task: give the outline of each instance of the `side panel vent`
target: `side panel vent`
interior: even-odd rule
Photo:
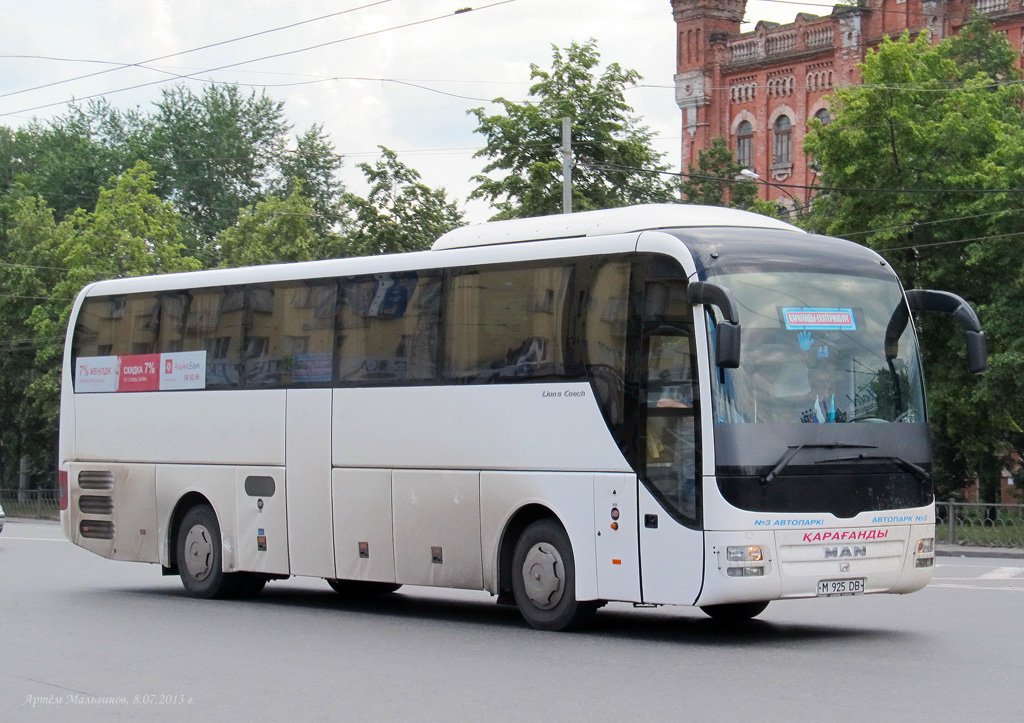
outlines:
[[[103,496],[91,495],[82,495],[79,499],[79,507],[80,511],[87,514],[112,515],[114,507],[112,498]]]
[[[114,538],[114,526],[112,522],[99,520],[82,520],[79,526],[81,535],[85,538],[111,540]]]
[[[112,472],[104,470],[81,470],[78,476],[78,484],[80,488],[94,490],[108,490],[113,488],[114,481],[114,477]]]

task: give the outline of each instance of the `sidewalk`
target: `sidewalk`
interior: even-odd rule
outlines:
[[[935,553],[937,557],[958,557],[1012,559],[1024,559],[1024,548],[988,547],[952,545],[947,543],[937,543]]]

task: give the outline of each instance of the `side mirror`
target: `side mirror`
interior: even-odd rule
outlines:
[[[740,363],[741,341],[741,327],[739,322],[736,302],[731,292],[724,287],[708,282],[691,282],[687,288],[687,299],[690,304],[712,304],[720,309],[725,320],[717,324],[716,353],[716,365],[723,368],[738,368]]]
[[[986,338],[974,309],[962,298],[953,293],[942,291],[914,289],[906,292],[907,303],[911,311],[931,311],[952,314],[966,333],[967,359],[969,371],[974,374],[981,374],[988,369]],[[887,349],[889,345],[889,330],[887,330]]]
[[[740,324],[729,322],[720,322],[717,327],[716,354],[716,365],[723,368],[738,368],[740,360],[741,338],[741,331]]]

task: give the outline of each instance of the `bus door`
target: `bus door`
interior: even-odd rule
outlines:
[[[699,393],[697,378],[697,359],[692,308],[686,300],[686,281],[674,260],[655,257],[648,265],[638,369],[635,374],[639,396],[637,414],[639,438],[637,448],[640,485],[638,496],[643,601],[648,603],[693,604],[702,589],[704,546],[702,516]],[[667,264],[676,265],[675,273],[652,278],[652,271]]]

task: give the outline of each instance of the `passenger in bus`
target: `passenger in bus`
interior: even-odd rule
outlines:
[[[824,362],[812,366],[808,371],[809,394],[810,406],[802,411],[800,417],[800,423],[825,423],[846,422],[849,414],[843,409],[843,397],[837,391],[840,372],[834,363]]]

